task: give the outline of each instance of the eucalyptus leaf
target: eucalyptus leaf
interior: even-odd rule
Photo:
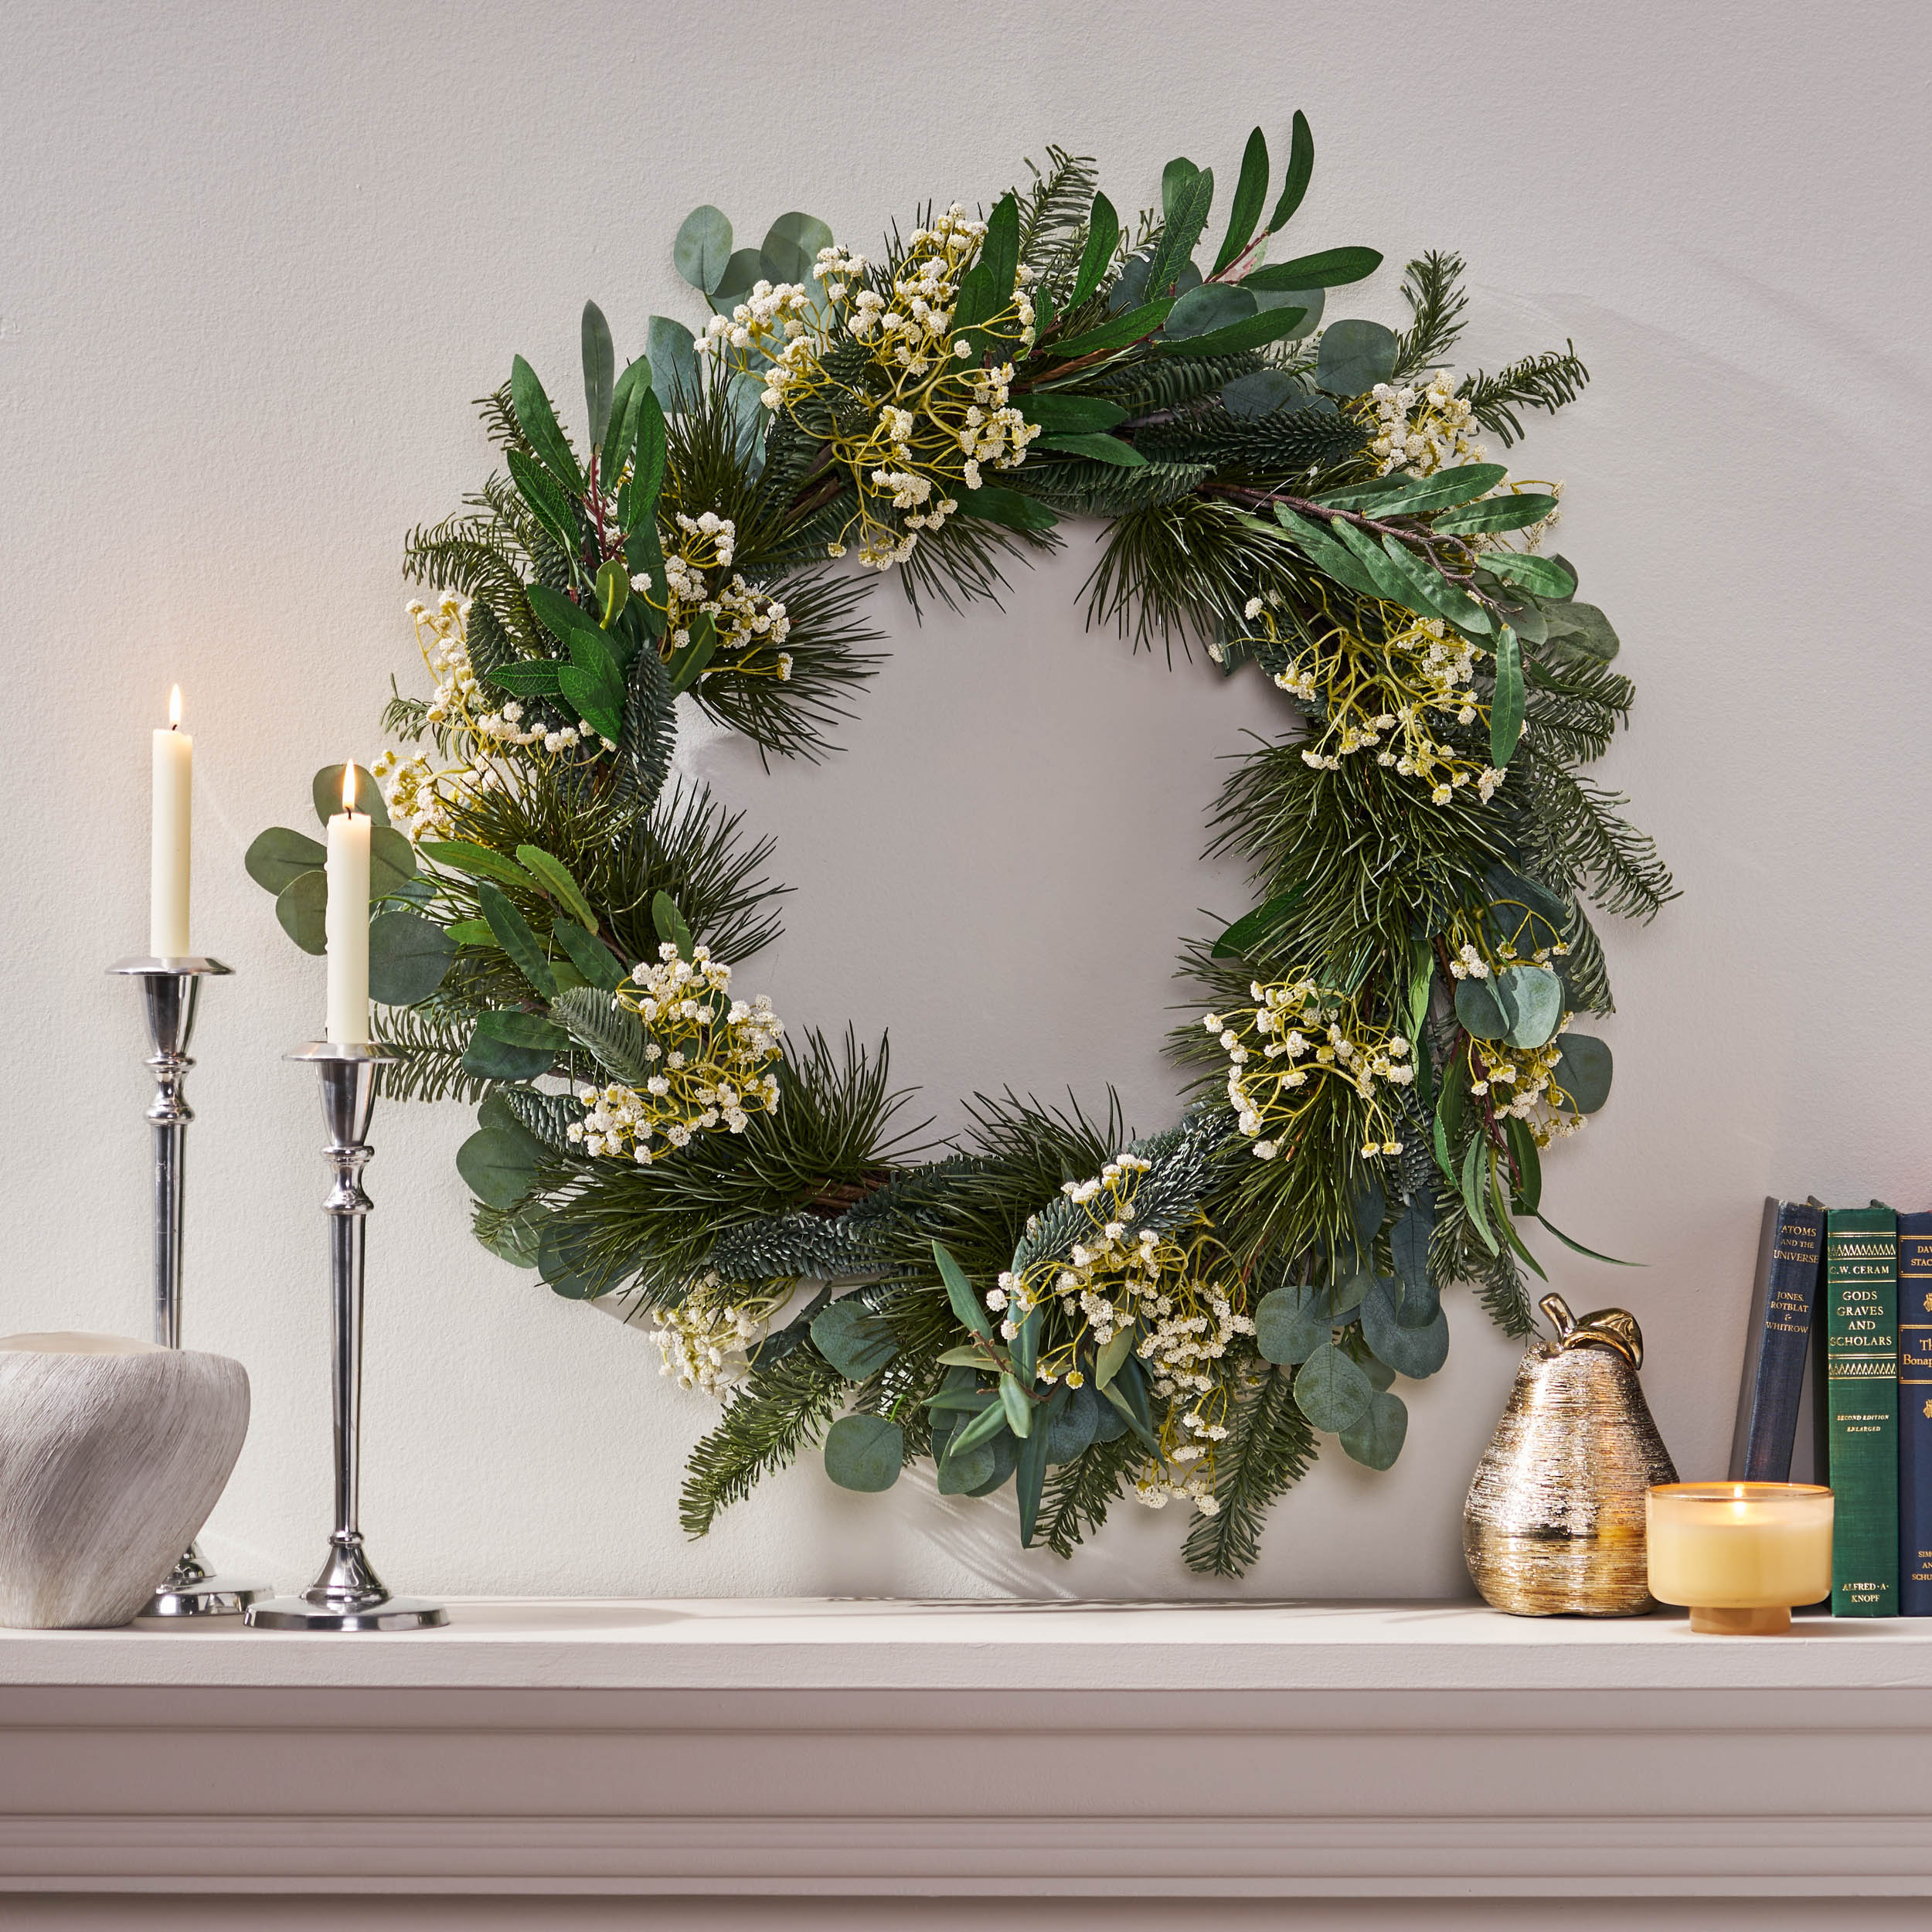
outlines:
[[[343,813],[343,780],[346,766],[340,764],[324,767],[315,774],[311,784],[311,796],[318,819],[325,825],[331,818]],[[375,827],[388,828],[390,822],[379,784],[369,771],[358,764],[355,768],[354,812],[369,817]]]
[[[386,826],[371,827],[369,893],[372,901],[389,898],[403,891],[417,876],[417,868],[414,849],[403,835]]]
[[[1606,663],[1615,659],[1620,644],[1616,632],[1602,611],[1594,606],[1571,600],[1545,610],[1547,638],[1551,643]]]
[[[1321,338],[1315,377],[1318,387],[1333,394],[1350,396],[1362,394],[1393,376],[1399,350],[1398,338],[1383,325],[1366,320],[1345,319],[1330,324]]]
[[[1332,1325],[1328,1315],[1326,1293],[1314,1287],[1292,1285],[1276,1289],[1262,1298],[1255,1309],[1257,1349],[1263,1359],[1274,1363],[1291,1365],[1301,1363],[1330,1339]]]
[[[1572,1111],[1587,1114],[1597,1111],[1607,1101],[1612,1083],[1613,1056],[1608,1044],[1595,1036],[1571,1032],[1563,1034],[1562,1049],[1553,1077],[1554,1084],[1563,1090]]]
[[[321,842],[290,828],[278,827],[263,831],[250,845],[245,856],[245,866],[250,877],[272,894],[277,894],[303,873],[322,869],[326,861],[326,849]]]
[[[1092,1444],[1100,1424],[1103,1400],[1091,1387],[1065,1390],[1065,1402],[1049,1412],[1045,1437],[1046,1461],[1056,1467],[1072,1461]]]
[[[325,872],[315,870],[298,874],[277,895],[276,906],[277,919],[291,940],[304,951],[319,957],[327,951],[325,920],[328,893]]]
[[[460,1063],[463,1071],[474,1078],[525,1083],[549,1072],[556,1056],[552,1049],[515,1044],[494,1037],[483,1029],[479,1021]]]
[[[834,231],[823,221],[803,212],[794,211],[779,216],[766,234],[760,251],[767,264],[781,272],[771,279],[815,287],[811,275],[820,250],[834,245]]]
[[[544,1219],[537,1245],[537,1264],[540,1274],[554,1293],[566,1299],[592,1300],[606,1291],[612,1284],[606,1271],[594,1261],[590,1250],[590,1232],[567,1217],[551,1214]]]
[[[1326,1341],[1303,1362],[1294,1379],[1294,1392],[1297,1406],[1314,1428],[1336,1434],[1354,1425],[1366,1411],[1376,1391],[1359,1366]]]
[[[827,1432],[823,1450],[825,1471],[832,1481],[846,1489],[869,1494],[891,1488],[899,1478],[904,1458],[904,1435],[900,1426],[879,1415],[852,1413],[838,1419]]]
[[[1253,294],[1238,287],[1206,283],[1176,299],[1162,332],[1170,340],[1198,336],[1257,313],[1257,306]]]
[[[832,1301],[811,1322],[811,1338],[819,1351],[848,1382],[862,1383],[896,1355],[900,1350],[889,1325],[852,1295]]]
[[[647,356],[651,366],[653,392],[665,415],[682,414],[702,393],[693,333],[685,324],[675,319],[653,315],[647,325]]]
[[[733,233],[730,222],[716,207],[706,204],[693,209],[681,225],[673,244],[673,264],[684,280],[706,295],[713,294],[719,287],[732,252]]]
[[[1563,1009],[1563,988],[1554,971],[1536,965],[1520,965],[1506,968],[1495,978],[1498,1000],[1511,1020],[1505,1037],[1510,1046],[1526,1050],[1543,1046],[1554,1035]]]
[[[446,928],[410,910],[393,908],[378,913],[370,921],[369,934],[369,988],[371,998],[382,1005],[413,1006],[430,998],[441,984],[458,951],[458,942]]]
[[[1223,386],[1219,394],[1223,405],[1232,416],[1245,420],[1260,420],[1273,414],[1292,400],[1307,400],[1307,393],[1294,377],[1280,369],[1263,369],[1236,378]]]
[[[1377,1358],[1404,1376],[1423,1379],[1440,1370],[1447,1356],[1449,1339],[1447,1311],[1438,1305],[1432,1319],[1426,1325],[1410,1325],[1400,1320],[1396,1302],[1393,1283],[1376,1279],[1362,1302],[1360,1319],[1362,1337]]]
[[[709,293],[714,306],[723,311],[748,296],[758,279],[776,279],[767,277],[762,252],[757,249],[739,249],[729,256],[716,284]]]
[[[1400,1314],[1406,1320],[1420,1317],[1424,1310],[1432,1311],[1439,1298],[1429,1276],[1427,1262],[1429,1243],[1434,1225],[1434,1206],[1429,1189],[1417,1190],[1395,1224],[1390,1236],[1393,1259],[1403,1286]]]
[[[485,1128],[471,1135],[458,1149],[455,1162],[460,1175],[474,1196],[488,1206],[501,1209],[512,1208],[534,1186],[540,1146],[527,1134],[519,1135],[502,1128]]]
[[[1355,1461],[1376,1471],[1386,1471],[1397,1460],[1406,1438],[1408,1416],[1406,1405],[1393,1393],[1376,1393],[1356,1423],[1340,1433],[1340,1442],[1345,1453]]]
[[[970,1496],[982,1493],[984,1487],[995,1483],[997,1465],[995,1449],[989,1442],[977,1444],[961,1451],[949,1445],[937,1453],[937,1488],[940,1495],[961,1495]]]
[[[1049,1437],[1053,1412],[1065,1405],[1069,1393],[1063,1386],[1056,1389],[1047,1405],[1046,1411],[1022,1442],[1014,1468],[1022,1548],[1031,1547],[1043,1493],[1049,1449]]]
[[[475,1033],[509,1045],[546,1050],[553,1056],[570,1045],[570,1036],[566,1030],[544,1016],[519,1007],[488,1010],[479,1015],[475,1023]]]

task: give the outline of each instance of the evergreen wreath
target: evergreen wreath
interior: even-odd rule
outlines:
[[[1261,131],[1247,142],[1223,234],[1202,267],[1215,178],[1184,158],[1168,164],[1158,206],[1124,226],[1087,160],[1057,150],[984,216],[928,209],[869,260],[797,213],[746,249],[712,206],[684,222],[674,259],[713,312],[702,333],[652,317],[645,355],[619,369],[602,314],[583,311],[585,434],[573,442],[527,362],[480,406],[504,466],[448,520],[410,536],[406,569],[439,596],[410,605],[435,691],[389,702],[372,859],[372,988],[398,1094],[481,1104],[459,1159],[481,1242],[569,1298],[615,1297],[655,1318],[666,1372],[724,1401],[689,1464],[680,1515],[690,1534],[811,1445],[845,1488],[881,1491],[929,1457],[941,1493],[981,1496],[1015,1482],[1021,1539],[1067,1555],[1122,1494],[1189,1505],[1189,1563],[1233,1577],[1253,1560],[1263,1516],[1332,1434],[1357,1462],[1388,1468],[1407,1427],[1395,1382],[1438,1370],[1449,1346],[1444,1289],[1464,1284],[1507,1333],[1529,1332],[1525,1225],[1539,1213],[1541,1151],[1605,1101],[1611,1052],[1571,1022],[1612,1004],[1587,903],[1648,920],[1674,893],[1654,845],[1580,770],[1603,753],[1632,703],[1611,625],[1542,545],[1560,491],[1513,478],[1477,446],[1574,398],[1588,375],[1572,346],[1458,379],[1446,369],[1465,308],[1458,257],[1432,252],[1406,267],[1405,327],[1322,318],[1328,292],[1374,274],[1376,252],[1345,246],[1266,263],[1310,186],[1314,146],[1299,113],[1277,196]],[[894,572],[913,607],[992,599],[1011,559],[1052,549],[1063,518],[1106,523],[1087,614],[1140,645],[1199,645],[1224,677],[1250,666],[1291,714],[1233,774],[1213,818],[1211,849],[1248,862],[1258,904],[1183,959],[1206,1010],[1172,1037],[1194,1096],[1178,1125],[1138,1138],[1119,1109],[979,1096],[959,1140],[920,1157],[879,1045],[787,1030],[733,978],[778,930],[770,849],[704,789],[667,784],[680,696],[774,755],[813,759],[879,659],[862,613],[871,573]],[[247,856],[298,945],[323,951],[321,845],[278,828]],[[318,814],[332,810],[340,770],[318,774]]]

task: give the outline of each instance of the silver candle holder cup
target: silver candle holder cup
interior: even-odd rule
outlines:
[[[194,1063],[189,1052],[203,979],[229,975],[232,969],[213,958],[192,957],[124,959],[108,970],[114,975],[138,978],[142,983],[144,1015],[151,1051],[146,1063],[153,1071],[157,1093],[145,1115],[153,1129],[153,1328],[155,1342],[172,1350],[181,1347],[186,1128],[194,1117],[184,1095],[185,1075]],[[168,1621],[240,1614],[266,1591],[266,1586],[215,1575],[192,1543],[139,1615],[139,1620]]]
[[[373,1154],[367,1135],[383,1069],[393,1058],[368,1045],[327,1043],[307,1045],[287,1057],[315,1065],[320,1077],[332,1187],[323,1203],[330,1239],[335,1515],[328,1556],[315,1582],[301,1595],[255,1603],[246,1612],[250,1625],[270,1629],[342,1631],[414,1630],[446,1625],[447,1611],[432,1601],[392,1594],[368,1560],[359,1525],[360,1423],[366,1223],[373,1205],[362,1184],[362,1173]]]

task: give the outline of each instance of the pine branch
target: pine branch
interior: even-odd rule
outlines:
[[[1070,1557],[1076,1546],[1103,1526],[1110,1505],[1148,1453],[1130,1430],[1109,1441],[1095,1441],[1071,1461],[1049,1471],[1043,1491],[1034,1539],[1063,1558]]]
[[[1566,342],[1565,352],[1548,352],[1521,359],[1492,376],[1479,371],[1464,378],[1457,393],[1468,400],[1476,421],[1499,436],[1506,448],[1525,435],[1519,411],[1528,407],[1553,413],[1580,395],[1589,380],[1589,372],[1574,351],[1573,342]]]
[[[433,1101],[450,1097],[474,1104],[487,1090],[489,1082],[463,1072],[461,1063],[468,1043],[471,1026],[467,1020],[417,1009],[379,1006],[375,1009],[372,1031],[376,1043],[396,1058],[384,1084],[386,1094],[393,1100]]]
[[[1627,802],[1624,797],[1580,777],[1532,747],[1520,746],[1511,769],[1512,780],[1520,773],[1530,797],[1526,828],[1532,832],[1538,849],[1534,855],[1545,873],[1585,889],[1597,903],[1614,914],[1648,922],[1679,892],[1651,836],[1640,832],[1614,809]]]
[[[1189,1567],[1198,1572],[1232,1578],[1242,1575],[1258,1556],[1260,1536],[1268,1508],[1277,1497],[1299,1481],[1316,1460],[1315,1435],[1294,1401],[1291,1376],[1282,1369],[1270,1368],[1254,1393],[1238,1406],[1230,1436],[1221,1445],[1217,1462],[1216,1514],[1196,1515],[1184,1547]]]
[[[1056,274],[1077,260],[1083,243],[1090,206],[1098,185],[1098,166],[1093,158],[1071,155],[1056,145],[1048,145],[1048,166],[1044,172],[1028,158],[1024,162],[1032,177],[1032,186],[1022,196],[1015,187],[1019,212],[1019,260],[1044,276]]]
[[[1407,264],[1401,291],[1411,313],[1410,326],[1399,335],[1395,376],[1398,380],[1417,376],[1443,363],[1464,330],[1467,298],[1460,285],[1465,265],[1459,253],[1432,250]]]
[[[789,1464],[801,1448],[816,1443],[835,1415],[844,1384],[838,1372],[808,1342],[770,1365],[757,1366],[740,1392],[729,1401],[721,1421],[692,1451],[679,1498],[679,1521],[687,1536],[696,1539],[708,1533],[719,1512],[748,1495],[760,1478]]]

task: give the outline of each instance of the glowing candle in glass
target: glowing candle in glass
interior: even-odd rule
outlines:
[[[1679,1483],[1651,1488],[1646,1499],[1649,1590],[1660,1601],[1689,1607],[1692,1631],[1712,1634],[1774,1634],[1789,1632],[1791,1607],[1819,1602],[1831,1593],[1833,1499],[1830,1489],[1815,1485],[1763,1482]]]

